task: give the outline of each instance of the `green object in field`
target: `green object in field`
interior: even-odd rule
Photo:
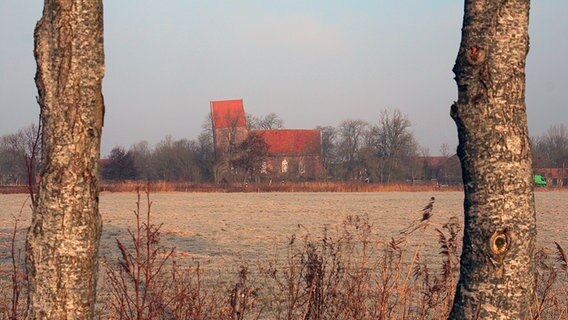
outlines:
[[[535,186],[545,186],[547,185],[546,180],[542,175],[534,175],[534,180]]]

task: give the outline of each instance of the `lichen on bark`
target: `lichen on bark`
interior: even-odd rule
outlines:
[[[31,226],[28,232],[26,244],[26,264],[29,281],[28,319],[91,319],[94,315],[98,263],[97,256],[102,223],[98,208],[100,143],[104,113],[104,105],[102,93],[102,80],[104,72],[103,25],[102,0],[45,0],[43,14],[36,26],[34,34],[35,43],[34,52],[37,64],[36,83],[42,123],[42,159],[44,167],[40,177],[37,200],[33,209]]]
[[[532,181],[532,168],[525,104],[525,62],[529,47],[528,24],[530,0],[466,0],[461,44],[454,68],[458,90],[458,101],[451,107],[451,115],[457,124],[459,141],[458,153],[462,166],[465,196],[464,201],[465,221],[463,251],[461,257],[460,278],[450,319],[523,319],[528,318],[536,284],[536,270],[533,258],[536,236],[536,227]]]

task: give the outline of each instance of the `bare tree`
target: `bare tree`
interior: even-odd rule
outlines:
[[[36,82],[41,113],[42,135],[42,160],[44,164],[41,174],[37,201],[34,205],[31,226],[27,234],[26,251],[26,264],[29,282],[28,315],[29,319],[93,319],[97,279],[99,242],[102,226],[98,205],[99,193],[99,177],[100,141],[103,123],[104,107],[102,92],[102,80],[104,73],[103,27],[103,13],[102,0],[45,0],[42,18],[38,22],[34,32],[35,44],[35,56],[37,64]]]
[[[191,140],[185,139],[176,140],[169,136],[159,142],[154,149],[152,157],[152,165],[157,179],[168,181],[188,181],[201,182],[202,176],[197,157],[198,150],[198,146],[196,142]]]
[[[536,286],[536,268],[534,260],[536,233],[534,201],[531,177],[531,156],[525,107],[525,62],[529,46],[528,25],[530,0],[466,0],[460,49],[453,69],[458,88],[458,101],[451,107],[451,114],[457,125],[459,142],[458,153],[463,171],[465,197],[464,201],[465,225],[459,280],[450,319],[529,319]]]
[[[446,142],[445,142],[441,144],[439,151],[441,155],[442,156],[447,158],[451,156],[450,149],[451,149],[449,144]]]
[[[364,176],[365,181],[370,182],[377,182],[381,181],[382,173],[382,162],[378,156],[378,148],[377,150],[379,135],[379,130],[378,126],[374,125],[369,125],[363,133],[362,145],[359,152],[361,161],[361,164],[364,168],[365,178]]]
[[[257,117],[251,114],[246,115],[247,119],[247,123],[250,130],[269,130],[280,129],[284,128],[284,121],[277,114],[273,113],[269,113],[269,114],[263,117]]]
[[[30,187],[30,189],[35,189],[35,179],[38,169],[42,166],[39,162],[39,155],[41,152],[40,140],[41,136],[40,126],[33,124],[25,128],[21,129],[16,133],[10,134],[0,137],[0,178],[3,176],[13,183],[19,183],[26,182]],[[3,179],[0,179],[1,184]],[[31,191],[33,195],[33,190],[29,190]]]
[[[136,143],[131,146],[128,151],[132,159],[137,176],[136,178],[144,180],[150,180],[154,177],[154,172],[152,164],[152,155],[153,151],[148,142],[144,140]]]
[[[181,139],[177,140],[171,136],[167,136],[156,144],[152,149],[146,141],[142,141],[132,145],[126,155],[132,159],[134,168],[138,179],[149,180],[181,181],[196,182],[211,181],[213,178],[213,168],[215,164],[214,150],[212,132],[211,127],[203,130],[196,140]],[[119,179],[130,179],[127,169],[126,173],[114,174]],[[109,160],[113,158],[111,153]]]
[[[200,169],[201,167],[202,176],[205,180],[212,181],[214,178],[215,156],[214,151],[214,144],[212,135],[210,130],[208,131],[202,131],[199,135],[197,139],[197,158]]]
[[[215,169],[218,164],[218,159],[216,159],[215,150],[215,146],[214,133],[211,115],[206,116],[201,128],[202,128],[201,132],[197,138],[198,148],[198,156],[199,162],[205,177],[209,180],[215,181]]]
[[[379,115],[378,123],[376,126],[376,137],[375,139],[377,155],[381,161],[381,172],[382,182],[390,182],[393,177],[400,179],[404,177],[405,169],[412,167],[418,155],[418,144],[412,132],[410,131],[411,123],[407,116],[403,114],[399,109],[385,109]]]
[[[532,139],[532,146],[535,162],[538,167],[547,167],[566,168],[568,165],[568,128],[563,124],[557,124],[549,127],[549,129],[543,134]]]
[[[321,131],[322,153],[322,162],[325,169],[328,175],[333,174],[334,172],[334,168],[337,163],[337,131],[335,127],[329,126],[319,126],[315,128]]]
[[[215,156],[215,164],[213,169],[215,182],[229,181],[234,178],[233,175],[233,171],[230,164],[236,149],[237,145],[246,139],[249,132],[246,123],[246,118],[243,122],[244,113],[242,116],[237,112],[237,113],[226,112],[222,117],[224,117],[224,124],[218,127],[213,128],[213,136]],[[213,114],[210,115],[213,119]]]
[[[249,178],[251,179],[258,178],[258,175],[262,172],[263,163],[265,163],[268,153],[268,146],[263,138],[259,133],[251,132],[245,139],[245,140],[238,144],[235,151],[235,155],[231,161],[231,165],[234,167],[243,169],[243,183],[246,184]]]
[[[365,130],[368,126],[368,123],[362,120],[343,120],[339,126],[339,139],[337,151],[338,157],[343,164],[344,178],[351,179],[359,179],[360,159],[360,149],[362,145]]]
[[[129,151],[127,152],[123,147],[117,146],[112,149],[106,163],[103,163],[101,170],[101,175],[102,179],[115,180],[131,180],[137,178],[137,172],[134,160],[133,154]]]

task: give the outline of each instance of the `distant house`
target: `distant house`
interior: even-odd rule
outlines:
[[[547,187],[564,187],[568,186],[568,168],[536,168],[533,170],[534,174],[543,176],[547,182]]]
[[[291,129],[265,130],[248,130],[246,118],[242,99],[236,100],[211,101],[210,106],[217,165],[215,169],[217,181],[232,181],[235,171],[230,164],[235,154],[236,147],[247,138],[250,132],[254,132],[261,136],[268,145],[268,158],[262,169],[262,174],[272,178],[291,179],[316,179],[320,177],[322,171],[321,156],[321,130]]]
[[[449,157],[443,156],[432,156],[422,157],[425,178],[443,185],[455,185],[462,184],[461,166],[457,154]]]
[[[321,152],[322,154],[321,135],[321,130],[316,130],[298,129],[294,130],[286,129],[281,129],[277,130],[258,130],[252,131],[263,137],[268,146],[268,157],[264,172],[271,175],[269,176],[276,177],[294,179],[312,179],[319,178],[322,173]]]

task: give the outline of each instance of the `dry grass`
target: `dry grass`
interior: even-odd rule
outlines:
[[[109,302],[113,308],[105,316],[113,318],[140,319],[303,319],[445,319],[451,310],[459,263],[459,242],[461,238],[461,222],[454,216],[440,226],[432,225],[435,199],[433,197],[413,221],[386,241],[377,238],[367,216],[347,216],[341,225],[333,229],[326,228],[320,236],[314,236],[308,229],[300,228],[299,232],[290,236],[283,258],[252,264],[246,261],[234,266],[238,271],[233,278],[224,276],[211,277],[205,282],[199,267],[180,268],[171,260],[168,268],[162,268],[170,258],[169,249],[162,248],[163,255],[156,270],[153,287],[147,279],[141,282],[130,270],[138,268],[144,270],[156,255],[150,254],[140,260],[132,258],[145,247],[159,248],[159,240],[148,235],[141,243],[136,234],[157,230],[148,216],[145,224],[139,224],[140,208],[135,211],[137,228],[130,232],[133,246],[128,252],[120,242],[121,258],[115,269],[109,269],[107,281],[114,293]],[[561,246],[557,244],[557,259],[550,259],[545,250],[540,250],[536,257],[539,267],[539,283],[538,294],[531,308],[533,319],[560,319],[566,315],[567,305],[565,277],[558,277],[558,272],[565,272],[566,258]],[[423,246],[410,246],[411,238],[420,236],[433,228],[438,236],[439,255],[435,262],[423,258]],[[139,298],[131,292],[140,286],[145,296],[154,300],[145,308],[135,305]],[[128,277],[116,277],[117,270],[122,270]],[[148,199],[147,206],[149,214],[151,204]]]
[[[464,187],[460,185],[448,186],[441,186],[434,183],[401,183],[375,184],[359,182],[327,181],[291,182],[287,181],[277,182],[248,183],[245,187],[240,183],[227,183],[223,184],[205,183],[154,181],[150,187],[151,192],[194,192],[205,193],[266,192],[416,192],[439,191],[462,191]],[[102,192],[133,192],[145,183],[138,181],[107,182],[101,184],[100,188]],[[0,186],[0,194],[23,194],[29,192],[27,185],[7,185],[5,186]],[[534,188],[536,192],[549,192],[568,191],[568,188],[551,186],[547,187]]]
[[[321,182],[317,181],[307,182],[281,182],[249,183],[245,185],[241,183],[228,183],[222,184],[202,183],[198,184],[185,182],[172,182],[159,181],[151,183],[150,188],[151,192],[170,192],[174,191],[189,192],[204,192],[208,193],[215,192],[219,193],[236,192],[346,192],[414,192],[437,191],[461,191],[463,186],[439,186],[435,184],[392,183],[388,184],[374,184],[359,182]],[[101,187],[101,191],[117,192],[134,192],[142,184],[138,181],[127,181],[116,183],[104,183]]]
[[[0,269],[0,319],[8,319],[12,320],[25,319],[27,312],[25,303],[27,295],[27,277],[23,265],[22,240],[17,238],[22,235],[18,233],[18,228],[22,221],[24,209],[28,203],[28,197],[22,204],[18,214],[12,216],[13,224],[9,238],[9,251],[10,267],[6,269]]]
[[[132,195],[124,194],[134,205],[124,205],[134,210],[134,214],[121,213],[130,223],[126,237],[114,234],[113,239],[120,240],[110,247],[116,255],[105,257],[105,272],[101,290],[99,314],[101,318],[118,319],[388,319],[440,319],[447,315],[451,306],[459,261],[460,221],[450,215],[440,220],[437,200],[432,199],[417,213],[405,216],[399,208],[396,213],[385,212],[362,200],[362,195],[351,194],[349,199],[380,213],[403,215],[404,226],[387,232],[367,214],[347,214],[335,203],[325,208],[330,215],[333,207],[341,211],[342,219],[330,221],[324,229],[314,228],[316,222],[299,225],[286,239],[283,253],[270,259],[256,259],[246,250],[238,261],[228,260],[220,269],[203,268],[200,262],[181,259],[167,241],[168,227],[183,228],[178,220],[168,220],[165,225],[157,223],[163,215],[154,213],[150,198],[136,200]],[[559,242],[538,251],[539,277],[538,294],[531,309],[535,319],[563,319],[568,313],[566,255],[562,247],[565,240],[561,237]],[[3,287],[0,307],[4,318],[9,320],[13,304],[14,271],[22,272],[19,264],[16,269],[2,270]],[[560,201],[551,204],[560,220],[564,203]],[[394,194],[385,201],[409,201],[403,194]],[[222,223],[223,218],[210,214],[209,223]],[[271,204],[279,208],[291,199],[287,198]],[[274,201],[284,195],[272,194],[265,201]],[[186,214],[187,224],[197,223],[192,215]],[[25,289],[25,278],[18,278],[18,286]],[[229,209],[235,210],[235,204],[220,202]],[[204,199],[209,202],[220,196],[211,194]],[[112,231],[112,223],[107,215],[105,221]],[[19,301],[25,301],[25,291],[21,291]],[[314,195],[301,195],[313,202]],[[550,224],[557,227],[559,222],[548,222],[543,231]],[[325,222],[320,218],[315,218],[321,227]],[[23,230],[14,227],[14,236]],[[312,210],[310,206],[299,204],[308,211]],[[321,208],[323,202],[313,205]],[[272,223],[279,224],[270,215]],[[163,200],[164,194],[155,196]],[[202,215],[209,212],[196,212]]]

